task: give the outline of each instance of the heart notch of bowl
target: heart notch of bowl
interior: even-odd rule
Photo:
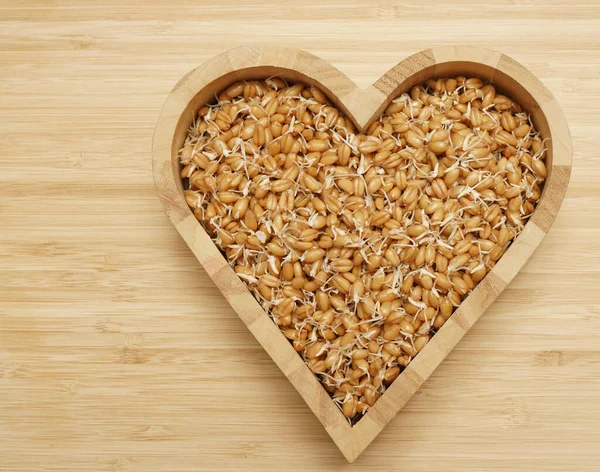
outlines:
[[[517,274],[548,232],[560,207],[569,181],[572,157],[571,139],[563,113],[549,90],[519,63],[498,52],[474,47],[448,47],[428,49],[404,59],[366,89],[359,88],[351,79],[324,60],[302,50],[270,47],[240,47],[216,56],[187,74],[170,93],[159,117],[153,141],[153,170],[157,191],[169,218],[203,267],[244,323],[298,391],[349,462],[354,461],[413,395],[471,327]],[[523,230],[499,261],[463,302],[420,353],[416,356],[382,396],[355,425],[351,426],[314,375],[228,263],[191,211],[184,198],[178,156],[188,129],[198,109],[235,81],[247,79],[263,79],[275,75],[290,81],[315,85],[325,92],[331,102],[353,120],[359,130],[366,129],[383,111],[394,98],[414,85],[430,78],[462,75],[478,77],[493,82],[497,88],[523,106],[546,141],[548,178],[534,213]]]

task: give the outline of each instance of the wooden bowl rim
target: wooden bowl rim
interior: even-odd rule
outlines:
[[[427,49],[402,60],[366,89],[359,88],[350,78],[327,62],[303,50],[268,46],[245,46],[227,51],[206,61],[181,79],[168,96],[156,125],[152,150],[154,180],[158,194],[169,218],[205,269],[242,320],[301,395],[349,462],[353,462],[412,396],[521,269],[550,228],[558,212],[568,185],[572,161],[572,150],[569,130],[560,107],[548,89],[524,67],[512,59],[496,51],[473,47],[444,47]],[[482,66],[506,75],[521,86],[534,100],[534,108],[539,108],[548,126],[551,158],[544,190],[534,213],[523,230],[497,264],[476,287],[444,325],[360,421],[353,426],[349,424],[322,386],[226,261],[192,213],[183,197],[176,156],[175,141],[184,116],[196,97],[207,87],[226,77],[220,88],[247,77],[247,70],[254,75],[275,70],[287,71],[305,81],[319,85],[338,106],[344,110],[361,129],[377,117],[401,89],[420,81],[424,70],[435,78],[435,71],[455,63],[466,65],[466,69]]]

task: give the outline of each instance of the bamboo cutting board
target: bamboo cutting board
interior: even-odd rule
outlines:
[[[593,2],[519,2],[495,6],[469,0],[416,6],[345,1],[328,3],[236,2],[145,2],[145,6],[121,1],[0,3],[0,327],[0,471],[30,471],[353,470],[477,471],[484,470],[594,471],[600,458],[596,445],[600,440],[600,351],[593,337],[600,327],[600,195],[596,155],[599,142],[600,8]],[[570,125],[574,150],[571,184],[555,225],[525,268],[400,413],[353,465],[347,464],[307,406],[240,321],[167,220],[155,194],[150,163],[150,147],[154,125],[167,94],[180,77],[211,56],[234,46],[259,42],[306,49],[326,59],[364,87],[404,57],[427,47],[476,42],[514,57],[538,76],[557,98]]]

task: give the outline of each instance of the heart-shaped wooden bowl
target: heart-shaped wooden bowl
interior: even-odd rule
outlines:
[[[157,191],[170,219],[199,261],[241,319],[295,387],[318,418],[348,461],[353,462],[411,397],[520,270],[540,243],[552,224],[561,204],[569,181],[572,153],[569,130],[559,106],[547,88],[520,64],[499,52],[471,47],[448,47],[428,49],[403,60],[366,89],[361,89],[344,74],[322,59],[301,50],[270,47],[241,47],[218,55],[190,72],[173,89],[160,114],[153,141],[153,168]],[[439,331],[355,426],[350,425],[318,380],[236,274],[192,213],[184,198],[179,168],[178,153],[197,110],[215,97],[217,93],[237,80],[266,78],[275,75],[296,83],[302,82],[320,87],[334,104],[353,120],[359,130],[363,130],[382,113],[391,100],[414,85],[430,78],[462,75],[475,76],[494,83],[497,88],[523,106],[546,141],[548,177],[539,203],[524,229],[497,264],[469,295]]]

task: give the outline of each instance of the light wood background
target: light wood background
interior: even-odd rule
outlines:
[[[229,471],[246,470],[501,471],[596,471],[600,460],[600,288],[600,6],[596,0],[495,2],[443,0],[426,2],[284,1],[32,1],[0,0],[0,471]],[[312,413],[232,311],[169,222],[153,190],[150,153],[152,133],[160,109],[171,87],[194,66],[227,48],[258,42],[303,48],[325,58],[365,87],[405,56],[428,47],[450,44],[474,44],[499,50],[526,65],[553,92],[563,108],[573,136],[574,156],[571,186],[554,227],[527,266],[416,395],[354,464],[348,465]]]

